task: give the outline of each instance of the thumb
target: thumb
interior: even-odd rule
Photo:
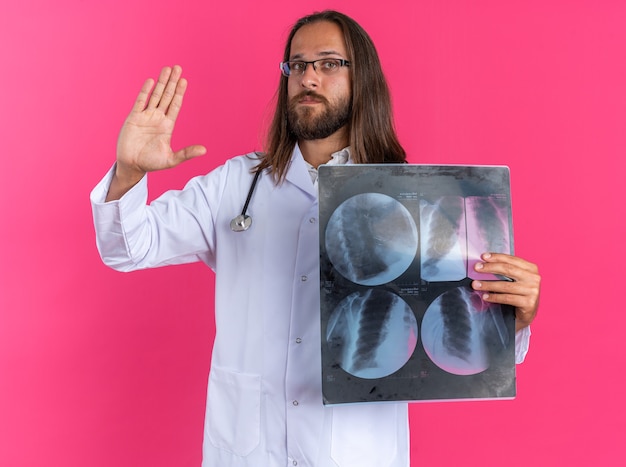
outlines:
[[[180,163],[193,158],[200,156],[205,155],[207,151],[206,147],[199,145],[191,145],[180,150],[174,153],[174,159]]]

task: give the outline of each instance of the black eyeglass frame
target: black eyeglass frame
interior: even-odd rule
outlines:
[[[318,62],[329,61],[333,61],[338,63],[340,67],[349,67],[351,63],[349,60],[336,58],[323,58],[312,61],[294,60],[280,62],[279,66],[284,77],[289,77],[292,75],[303,75],[306,71],[307,66],[310,64],[313,66],[314,71],[318,71],[317,64]],[[291,63],[303,64],[304,68],[300,72],[292,73],[289,64]]]

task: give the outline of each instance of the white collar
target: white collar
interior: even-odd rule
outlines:
[[[331,159],[326,163],[321,165],[332,165],[349,164],[353,163],[351,157],[350,147],[349,146],[345,148],[332,154],[331,155]],[[318,170],[312,165],[305,160],[305,163],[312,181],[313,185],[317,188],[318,175]]]

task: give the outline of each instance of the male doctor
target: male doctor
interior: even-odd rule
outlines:
[[[293,28],[286,44],[276,110],[264,153],[235,157],[205,176],[194,177],[182,191],[169,191],[147,207],[147,173],[176,166],[183,161],[206,153],[206,148],[196,145],[174,152],[169,143],[187,84],[178,66],[164,68],[155,84],[151,79],[145,82],[119,136],[116,164],[91,193],[98,248],[105,263],[121,271],[200,261],[216,271],[216,333],[209,379],[202,466],[207,467],[251,466],[380,467],[409,467],[409,439],[407,403],[367,404],[327,407],[322,404],[320,351],[317,169],[320,164],[405,162],[405,155],[393,128],[389,94],[375,48],[366,32],[353,19],[331,10],[301,18]],[[528,348],[529,327],[537,311],[540,279],[535,265],[517,257],[486,252],[477,268],[483,272],[506,275],[515,281],[476,282],[471,287],[482,291],[484,301],[513,305],[516,309],[516,358],[521,363]],[[250,226],[241,220],[231,227],[231,219],[242,210],[245,194],[259,173],[246,210],[254,220]]]

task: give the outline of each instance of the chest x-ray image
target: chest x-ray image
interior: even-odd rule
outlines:
[[[455,375],[473,375],[484,371],[490,366],[490,355],[495,345],[497,351],[505,350],[509,338],[500,305],[483,302],[477,292],[467,287],[458,287],[446,291],[431,303],[425,312],[422,322],[423,347],[430,359],[440,368]]]
[[[330,317],[326,332],[326,337],[330,351],[334,353],[340,366],[348,373],[358,377],[370,379],[388,376],[404,366],[414,351],[417,340],[417,323],[411,308],[398,296],[382,289],[370,288],[350,295],[341,301]]]
[[[420,200],[420,229],[422,241],[421,256],[421,277],[428,281],[459,281],[467,276],[466,247],[466,222],[464,198],[459,196],[443,196],[432,201],[425,199]]]
[[[508,398],[515,397],[514,330],[514,312],[511,307],[490,305],[470,288],[471,279],[491,280],[504,278],[475,273],[472,268],[484,251],[513,253],[513,244],[509,173],[507,167],[467,166],[380,165],[321,166],[319,172],[320,246],[320,317],[322,333],[322,385],[325,404],[403,400],[413,401]]]
[[[333,213],[326,228],[325,237],[326,250],[330,260],[339,273],[354,283],[362,285],[380,285],[390,282],[405,272],[414,259],[418,243],[418,234],[416,226],[409,212],[402,204],[391,197],[380,193],[364,193],[353,196],[342,203]]]
[[[470,196],[465,199],[467,218],[468,277],[481,280],[496,279],[502,279],[502,277],[495,277],[479,273],[474,270],[474,266],[484,251],[509,253],[512,249],[509,230],[509,215],[510,207],[508,198],[503,196]]]

